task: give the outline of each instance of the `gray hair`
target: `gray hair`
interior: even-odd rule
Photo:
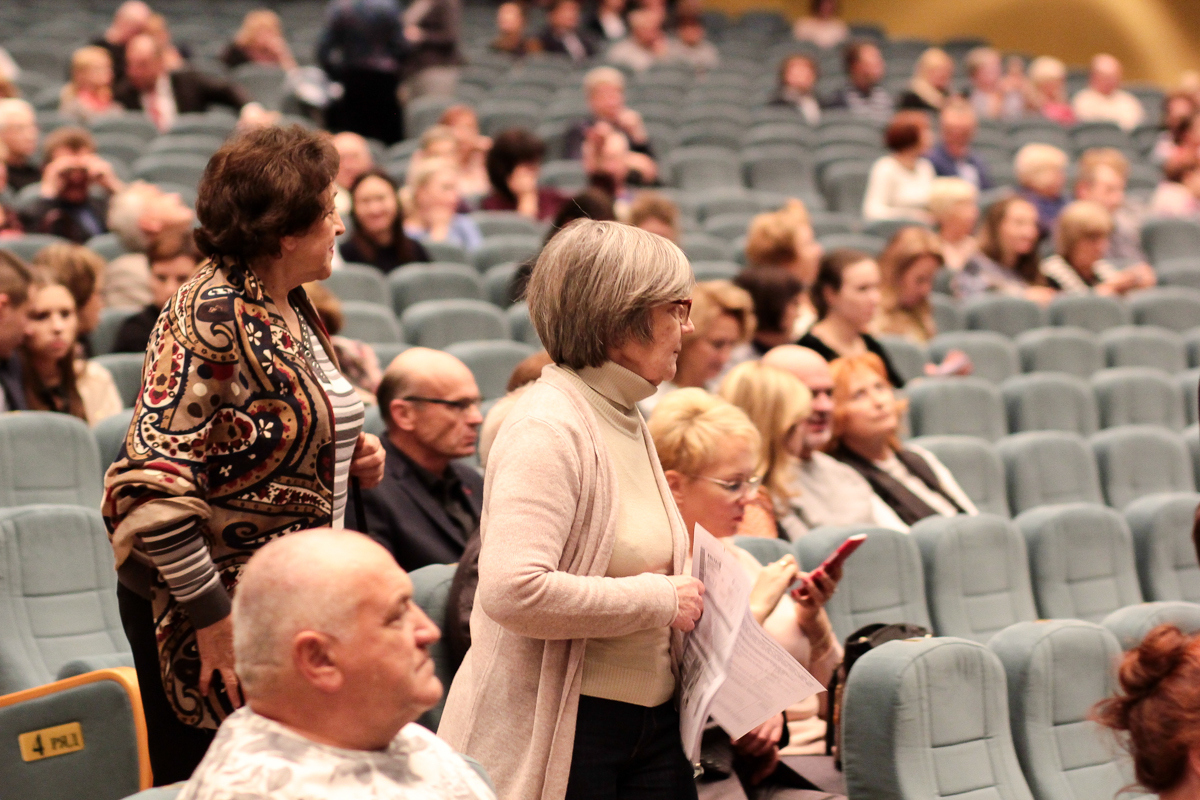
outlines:
[[[624,74],[616,68],[607,66],[599,66],[586,73],[583,80],[583,86],[586,94],[590,94],[596,88],[603,85],[611,85],[621,89],[625,88],[626,83]]]
[[[125,190],[112,197],[109,206],[107,222],[109,230],[115,233],[128,251],[138,253],[146,252],[150,242],[139,224],[149,199],[149,185],[139,181],[127,186]]]
[[[34,108],[28,101],[18,98],[4,98],[0,100],[0,128],[6,127],[12,124],[13,117],[20,116],[28,116],[36,119],[36,114]]]
[[[596,367],[609,360],[608,351],[634,337],[648,342],[652,337],[650,312],[657,305],[689,297],[695,282],[687,258],[677,246],[661,236],[621,223],[583,219],[571,223],[548,242],[534,266],[526,294],[532,323],[553,362],[573,368]]]

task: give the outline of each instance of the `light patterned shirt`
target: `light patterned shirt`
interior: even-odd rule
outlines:
[[[243,707],[224,720],[212,745],[177,800],[351,800],[495,800],[495,794],[460,755],[426,729],[412,722],[401,729],[386,749],[379,751],[347,750],[310,741],[282,725]]]

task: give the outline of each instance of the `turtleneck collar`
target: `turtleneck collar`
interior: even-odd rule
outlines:
[[[612,361],[608,361],[599,367],[585,367],[578,370],[565,369],[566,373],[577,379],[585,389],[585,395],[601,417],[628,434],[637,435],[640,425],[640,414],[637,408],[638,402],[653,395],[656,390],[655,386],[635,373]]]

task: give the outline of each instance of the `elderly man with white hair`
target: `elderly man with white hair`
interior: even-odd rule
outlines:
[[[125,47],[132,38],[145,31],[153,13],[150,7],[141,0],[127,0],[116,9],[111,23],[102,36],[95,39],[91,43],[107,50],[112,60],[114,83],[123,79],[125,74]]]
[[[412,581],[381,546],[354,532],[317,529],[278,538],[260,549],[245,566],[232,607],[235,666],[247,704],[224,720],[211,747],[180,794],[180,800],[267,800],[316,800],[357,797],[415,800],[493,800],[494,793],[464,759],[414,720],[438,701],[443,691],[428,649],[441,636],[437,627],[414,602]]]
[[[5,161],[8,178],[8,184],[15,193],[26,186],[41,181],[41,167],[36,161],[39,133],[34,109],[27,101],[17,98],[0,99],[0,142],[8,152]]]
[[[117,235],[122,245],[129,252],[114,259],[108,264],[102,284],[102,299],[105,307],[122,308],[142,308],[151,302],[150,269],[146,253],[154,242],[161,237],[187,231],[194,221],[194,213],[183,201],[179,194],[165,192],[156,185],[141,181],[134,181],[110,200],[108,214],[108,229]]]
[[[1108,54],[1098,54],[1092,59],[1088,86],[1077,93],[1072,100],[1072,108],[1078,121],[1111,121],[1128,132],[1144,121],[1145,111],[1140,101],[1132,94],[1120,88],[1122,81],[1122,66],[1119,60]]]
[[[583,144],[590,129],[598,123],[604,122],[625,135],[629,142],[631,151],[641,153],[653,159],[654,154],[644,122],[640,113],[626,105],[625,96],[626,81],[622,72],[614,67],[602,66],[590,70],[584,77],[583,86],[590,114],[588,118],[577,122],[568,130],[565,141],[566,158],[577,159],[582,157]]]

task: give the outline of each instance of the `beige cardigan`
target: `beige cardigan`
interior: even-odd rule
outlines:
[[[616,534],[617,477],[592,408],[560,367],[550,365],[516,403],[502,426],[489,456],[484,489],[478,588],[471,618],[472,644],[449,691],[438,735],[456,749],[479,760],[487,769],[502,800],[560,800],[565,796],[572,755],[585,645],[588,637],[611,637],[672,623],[678,609],[674,588],[664,575],[649,574],[620,578],[605,577]],[[674,574],[682,573],[689,543],[682,520],[672,503],[668,513],[672,529]],[[663,497],[671,497],[655,451],[647,448]],[[672,661],[677,666],[683,636],[672,632]]]

